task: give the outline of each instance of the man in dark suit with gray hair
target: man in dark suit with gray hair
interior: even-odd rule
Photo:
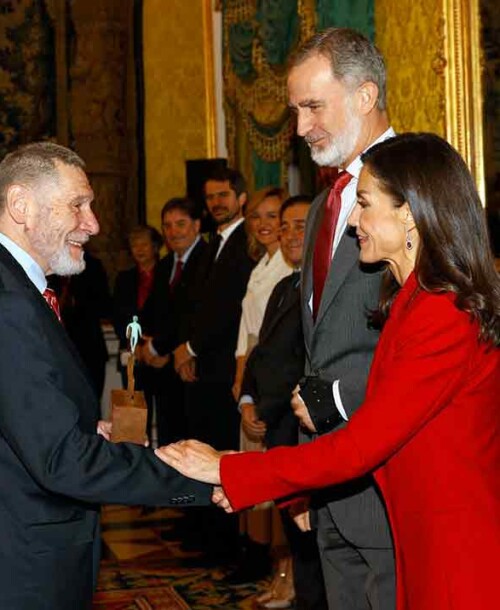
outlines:
[[[95,391],[77,352],[62,326],[56,296],[47,286],[46,274],[56,273],[64,276],[78,273],[84,270],[83,245],[100,229],[91,207],[93,192],[84,171],[84,163],[76,153],[54,143],[42,142],[27,145],[6,156],[0,164],[0,417],[0,485],[4,491],[0,498],[0,607],[11,610],[82,610],[91,608],[93,584],[98,567],[96,545],[99,541],[99,503],[164,505],[205,505],[209,503],[211,488],[181,477],[162,463],[150,449],[133,444],[108,442],[110,427],[98,420],[99,404]]]
[[[377,269],[362,269],[358,262],[358,248],[355,238],[348,233],[347,218],[355,204],[357,181],[361,168],[360,154],[377,142],[394,135],[385,113],[385,67],[380,53],[364,36],[350,29],[334,28],[317,34],[307,42],[294,57],[288,77],[289,104],[297,119],[297,133],[305,139],[310,148],[312,159],[320,166],[340,168],[340,172],[331,188],[321,193],[313,203],[307,220],[302,276],[302,313],[306,351],[305,377],[292,403],[303,427],[310,436],[327,433],[346,422],[363,401],[367,377],[378,335],[368,324],[367,313],[377,306],[381,275]],[[389,610],[395,606],[393,553],[390,533],[383,505],[371,475],[342,486],[323,490],[312,497],[312,513],[305,511],[295,519],[303,529],[308,529],[310,514],[316,524],[329,607],[336,610]]]

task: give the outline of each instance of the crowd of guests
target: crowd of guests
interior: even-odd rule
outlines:
[[[298,441],[298,422],[290,410],[289,397],[305,365],[298,299],[298,283],[305,223],[311,199],[305,196],[287,197],[281,187],[264,188],[250,197],[243,177],[236,169],[219,169],[207,178],[204,188],[207,208],[217,227],[216,235],[201,235],[200,208],[188,198],[169,199],[161,211],[161,225],[167,256],[159,260],[160,236],[151,226],[138,226],[128,236],[134,267],[118,274],[113,293],[113,322],[120,341],[120,366],[124,375],[128,348],[126,328],[133,316],[137,315],[144,336],[136,350],[136,388],[144,391],[149,413],[148,421],[149,435],[154,412],[158,446],[186,438],[197,438],[221,449],[259,448]],[[269,591],[258,600],[265,607],[289,607],[295,598],[291,554],[287,540],[293,538],[292,549],[315,562],[315,574],[321,574],[310,534],[300,534],[283,510],[286,536],[278,513],[267,506],[247,512],[243,520],[212,507],[185,513],[191,536],[183,542],[187,548],[200,547],[212,562],[237,566],[227,577],[228,584],[239,584],[263,579],[275,568]],[[280,359],[280,371],[271,372],[276,363]],[[307,577],[302,586],[311,588]]]

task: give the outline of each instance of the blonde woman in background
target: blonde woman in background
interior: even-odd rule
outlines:
[[[276,187],[266,187],[256,192],[250,200],[245,211],[245,220],[248,239],[248,248],[249,254],[254,260],[259,261],[250,276],[245,296],[242,302],[242,312],[236,353],[237,367],[233,389],[233,394],[236,401],[240,399],[240,392],[246,360],[249,353],[256,343],[269,297],[276,284],[283,278],[291,273],[292,269],[285,261],[281,252],[279,239],[280,227],[280,209],[285,197],[284,189]]]

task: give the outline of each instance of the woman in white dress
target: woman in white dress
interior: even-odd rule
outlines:
[[[276,187],[267,187],[256,192],[249,202],[245,213],[246,231],[247,229],[250,256],[259,262],[252,272],[248,282],[246,294],[242,302],[242,312],[236,353],[237,369],[233,389],[234,398],[238,401],[243,377],[245,362],[251,350],[257,342],[267,303],[274,288],[279,281],[292,272],[292,268],[286,263],[281,252],[279,239],[280,225],[280,209],[285,195],[283,189]]]

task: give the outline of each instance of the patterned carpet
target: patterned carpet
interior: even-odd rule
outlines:
[[[158,509],[144,516],[138,508],[115,506],[103,508],[103,557],[98,587],[93,606],[94,610],[199,610],[214,608],[237,609],[254,609],[253,597],[262,591],[266,583],[230,587],[222,580],[227,573],[227,568],[209,568],[204,565],[204,556],[198,552],[185,552],[181,549],[182,527],[182,511],[170,509]]]
[[[160,587],[152,589],[148,588],[142,589],[103,592],[98,594],[95,599],[93,607],[97,609],[105,608],[115,610],[150,610],[160,608],[166,610],[189,610],[189,606],[180,598],[173,588],[169,587]]]

